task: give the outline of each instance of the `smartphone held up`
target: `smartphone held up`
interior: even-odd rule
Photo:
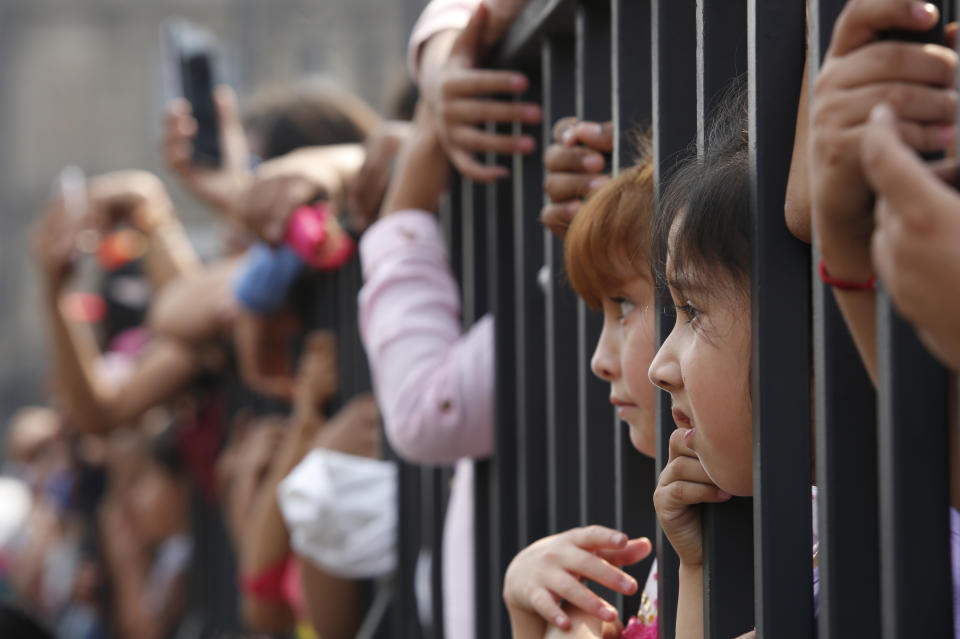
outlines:
[[[197,123],[197,132],[193,142],[193,163],[198,166],[219,167],[222,161],[222,154],[220,146],[218,115],[213,93],[219,79],[217,64],[217,43],[215,37],[208,31],[183,19],[169,19],[161,26],[161,42],[164,79],[168,101],[177,98],[184,98],[190,103],[193,116]]]

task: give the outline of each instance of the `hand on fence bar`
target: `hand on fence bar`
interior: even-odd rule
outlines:
[[[412,136],[413,128],[410,123],[401,121],[389,121],[384,123],[368,137],[365,143],[365,155],[364,162],[355,178],[348,183],[346,198],[349,226],[356,232],[361,232],[375,222],[389,184],[394,162],[404,142]]]
[[[873,274],[868,242],[873,229],[872,196],[861,169],[860,142],[870,110],[881,101],[891,102],[900,119],[899,128],[906,142],[919,152],[945,151],[955,138],[954,123],[957,99],[953,81],[958,57],[947,47],[914,43],[878,40],[884,31],[898,30],[924,31],[937,22],[937,15],[921,2],[867,0],[849,3],[839,17],[830,46],[815,85],[812,119],[810,170],[812,217],[824,263],[832,278],[853,281],[868,281]],[[873,295],[835,290],[835,294],[869,372],[875,378],[876,365],[874,300]]]
[[[562,237],[585,199],[610,180],[604,171],[607,165],[603,154],[613,152],[613,122],[600,123],[580,121],[572,116],[558,120],[553,129],[553,143],[544,153],[544,164],[547,174],[544,181],[544,189],[550,200],[541,213],[541,222],[556,235]]]
[[[625,534],[602,526],[590,526],[574,529],[544,538],[530,545],[518,554],[509,565],[505,577],[503,597],[510,613],[516,636],[528,636],[519,629],[542,626],[545,621],[563,629],[570,629],[570,618],[559,605],[561,600],[605,622],[614,622],[618,617],[616,608],[592,592],[580,579],[588,579],[622,594],[631,595],[637,591],[637,580],[617,568],[639,562],[651,552],[651,542],[645,538],[629,540]]]
[[[413,129],[400,151],[395,171],[386,195],[384,195],[381,216],[400,211],[415,210],[428,211],[434,213],[438,212],[440,198],[446,188],[449,174],[449,164],[444,154],[439,132],[425,102],[421,101],[417,108]]]
[[[267,315],[252,313],[242,309],[237,314],[233,328],[233,340],[237,367],[242,381],[249,388],[266,397],[275,397],[288,400],[293,397],[295,389],[292,367],[289,360],[289,344],[300,328],[296,318],[286,309]]]
[[[691,431],[687,428],[678,428],[671,434],[669,462],[660,475],[658,486],[654,494],[654,502],[660,524],[679,557],[682,571],[684,566],[698,568],[703,564],[702,545],[702,529],[699,509],[695,507],[702,503],[721,503],[729,500],[731,496],[715,485],[708,475],[696,454],[685,442],[685,435]]]
[[[339,388],[338,357],[336,336],[330,331],[315,331],[307,336],[297,373],[294,401],[295,412],[311,411],[309,412],[321,411],[337,392]]]
[[[168,107],[165,122],[163,153],[166,164],[193,194],[223,214],[229,214],[236,206],[250,173],[250,154],[238,109],[236,96],[229,86],[220,86],[215,90],[220,142],[223,158],[222,166],[215,168],[193,165],[193,139],[197,133],[197,122],[192,116],[190,103],[184,99],[174,100]]]
[[[351,455],[376,459],[381,456],[381,443],[380,414],[373,396],[368,393],[353,398],[319,431],[313,442],[314,447],[332,450]]]
[[[482,39],[489,11],[485,5],[480,4],[464,29],[457,37],[444,63],[426,68],[421,75],[421,90],[445,150],[456,167],[463,175],[477,181],[488,182],[506,176],[508,172],[502,167],[484,166],[473,155],[479,153],[532,153],[536,147],[535,139],[528,135],[514,136],[485,133],[477,126],[489,122],[508,123],[518,121],[528,124],[537,124],[541,118],[541,108],[536,104],[494,99],[488,96],[497,94],[518,95],[529,89],[529,80],[521,73],[480,69],[485,48]]]
[[[345,195],[346,184],[356,175],[364,161],[364,152],[361,146],[348,144],[303,148],[266,162],[258,168],[255,178],[243,195],[238,211],[240,219],[248,229],[270,246],[279,246],[285,239],[288,222],[296,209],[322,199],[328,201],[337,209]]]
[[[865,176],[877,195],[875,210],[876,227],[872,237],[872,258],[878,275],[900,314],[917,327],[919,337],[937,358],[956,373],[960,367],[960,303],[956,295],[949,294],[960,280],[960,259],[955,248],[960,244],[960,196],[952,185],[956,183],[957,169],[955,160],[949,160],[935,167],[926,165],[905,143],[898,132],[896,115],[888,104],[875,107],[863,137],[862,156]]]

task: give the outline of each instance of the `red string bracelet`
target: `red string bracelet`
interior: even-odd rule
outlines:
[[[867,281],[857,281],[845,280],[832,277],[828,272],[825,263],[822,258],[818,265],[818,271],[820,278],[825,284],[838,289],[846,291],[875,291],[876,275],[871,276]]]

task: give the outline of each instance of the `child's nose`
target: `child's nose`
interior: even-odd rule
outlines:
[[[620,370],[619,353],[613,346],[608,330],[604,328],[591,360],[591,368],[594,374],[599,378],[608,382],[612,382],[620,376]]]
[[[671,357],[671,353],[668,347],[669,339],[657,353],[652,362],[648,371],[648,377],[652,384],[666,391],[672,392],[678,389],[681,384],[681,380],[680,369],[674,358]]]

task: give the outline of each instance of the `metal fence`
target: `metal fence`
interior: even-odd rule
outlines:
[[[532,81],[527,98],[544,105],[543,127],[524,127],[546,148],[554,120],[567,115],[615,123],[614,171],[629,163],[624,135],[637,124],[652,124],[658,190],[684,154],[704,145],[705,120],[730,79],[746,73],[749,87],[753,310],[754,497],[704,507],[704,616],[706,637],[729,639],[756,625],[760,637],[790,638],[949,637],[953,629],[948,512],[947,377],[884,302],[879,313],[880,393],[874,393],[830,292],[813,274],[810,248],[791,237],[784,223],[784,199],[803,75],[813,78],[844,0],[531,0],[496,56],[496,65],[526,72]],[[542,159],[535,156],[491,159],[509,166],[512,178],[488,186],[455,179],[442,212],[455,273],[462,287],[465,327],[491,311],[496,319],[496,455],[476,465],[476,637],[511,636],[500,594],[506,565],[521,548],[542,536],[584,524],[605,524],[635,537],[657,532],[651,498],[674,426],[665,392],[658,393],[659,447],[655,463],[636,454],[610,406],[605,385],[589,374],[590,355],[601,331],[601,318],[576,298],[562,277],[562,243],[541,227],[538,216],[544,200]],[[403,465],[400,476],[400,559],[390,626],[393,637],[443,637],[439,543],[450,470]],[[341,273],[313,280],[304,312],[310,326],[335,328],[340,335],[344,397],[370,389],[356,326],[356,295],[361,283],[357,261]],[[662,534],[658,534],[660,637],[674,637],[678,561]],[[819,616],[815,618],[813,597],[811,484],[819,490]],[[638,599],[606,594],[627,616],[638,608]],[[417,610],[416,587],[429,589],[433,606]],[[658,335],[665,337],[671,328],[658,303]],[[815,421],[816,478],[811,472],[811,420]],[[629,569],[642,584],[649,569],[649,560]]]
[[[879,313],[880,393],[874,393],[828,289],[814,276],[809,248],[792,237],[784,224],[784,200],[804,69],[813,79],[844,0],[619,0],[599,1],[531,0],[497,56],[497,65],[526,72],[533,86],[526,97],[544,104],[544,126],[525,130],[547,147],[553,121],[570,114],[597,121],[613,120],[618,133],[612,163],[616,171],[628,161],[623,135],[640,122],[653,124],[657,183],[661,186],[691,145],[703,148],[706,116],[731,78],[746,73],[749,86],[753,309],[754,498],[705,507],[705,636],[730,638],[756,625],[760,637],[804,637],[947,637],[953,630],[948,512],[947,378],[885,301]],[[600,318],[576,299],[561,277],[562,244],[539,226],[538,213],[543,203],[541,157],[506,159],[512,178],[487,187],[461,180],[452,190],[447,219],[455,268],[463,289],[466,325],[490,310],[496,321],[496,456],[477,465],[476,497],[477,637],[509,637],[509,623],[500,596],[505,567],[520,548],[544,535],[587,523],[607,524],[635,536],[656,531],[651,496],[673,426],[667,396],[658,396],[660,443],[656,465],[633,451],[608,402],[605,387],[589,373],[589,356],[600,332]],[[658,534],[661,638],[674,636],[677,564],[668,543]],[[819,617],[813,615],[811,484],[819,487]],[[811,472],[811,422],[815,416],[816,478]],[[627,616],[638,603],[608,594]],[[642,563],[631,571],[642,583],[649,566]],[[668,318],[659,312],[661,337],[669,333]],[[813,48],[807,52],[808,19]]]

